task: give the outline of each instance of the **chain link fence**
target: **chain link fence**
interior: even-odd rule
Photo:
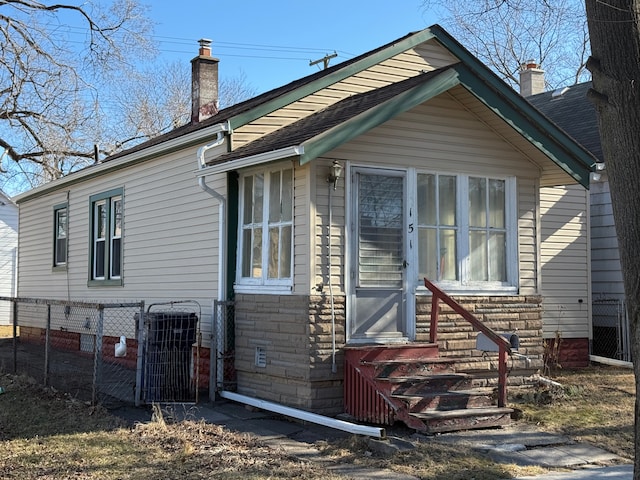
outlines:
[[[213,327],[211,336],[210,363],[211,366],[209,383],[210,387],[209,391],[211,401],[215,400],[216,393],[222,390],[231,391],[235,391],[237,384],[236,373],[234,365],[235,357],[235,330],[234,326],[235,310],[235,303],[232,301],[223,301],[215,300],[213,307]]]
[[[201,337],[199,327],[201,315],[200,306],[196,301],[179,301],[149,305],[145,312],[145,302],[119,303],[94,303],[41,299],[0,297],[0,306],[9,305],[12,319],[12,334],[10,338],[0,338],[0,370],[27,375],[47,386],[63,391],[81,400],[110,407],[131,404],[162,402],[194,402],[198,400]]]
[[[599,299],[593,301],[593,336],[592,355],[628,362],[632,362],[629,322],[624,301],[620,299]]]

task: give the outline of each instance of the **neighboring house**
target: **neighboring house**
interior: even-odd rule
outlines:
[[[367,53],[218,112],[205,79],[217,78],[217,63],[205,42],[193,62],[194,102],[191,124],[17,197],[21,219],[19,296],[26,297],[52,296],[75,299],[143,299],[148,303],[186,298],[200,302],[205,340],[212,329],[212,299],[235,300],[235,364],[238,393],[324,414],[342,413],[360,369],[349,361],[371,366],[375,346],[383,346],[387,360],[406,359],[409,349],[419,350],[428,342],[431,295],[422,278],[428,277],[495,330],[519,334],[520,352],[541,368],[544,337],[553,338],[556,331],[579,346],[588,344],[590,313],[587,249],[575,250],[571,270],[559,255],[564,245],[579,241],[585,227],[584,204],[562,205],[565,185],[581,193],[587,186],[595,159],[483,65],[438,25],[403,37]],[[494,357],[476,350],[474,330],[449,310],[442,307],[436,356],[465,357],[467,370],[491,370]],[[61,220],[69,223],[65,250],[52,247],[51,238]],[[547,323],[547,305],[578,305]],[[368,395],[389,403],[371,379],[365,379]],[[578,229],[563,229],[566,215],[577,218]],[[586,355],[575,362],[587,363],[589,354],[580,347],[570,351]]]
[[[602,168],[592,178],[590,189],[590,206],[591,282],[592,296],[594,304],[592,353],[598,355],[626,361],[631,361],[631,345],[619,253],[606,168]],[[587,82],[549,92],[545,92],[526,97],[529,101],[590,152],[603,166],[605,161],[601,147],[597,113],[593,104],[587,97],[587,93],[591,86],[591,82]]]
[[[0,190],[0,297],[8,297],[15,296],[16,292],[18,233],[18,207],[5,193]],[[12,324],[10,303],[6,302],[0,302],[0,333],[3,333],[4,328],[8,334],[8,326]]]

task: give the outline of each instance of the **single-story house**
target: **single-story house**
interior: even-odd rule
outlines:
[[[18,206],[0,189],[0,297],[10,297],[16,295],[18,231]],[[10,303],[6,302],[0,302],[0,335],[9,333],[12,322]]]
[[[492,371],[495,357],[477,349],[476,331],[452,310],[440,305],[437,343],[432,342],[432,293],[423,278],[427,278],[495,331],[517,334],[514,345],[533,368],[543,368],[544,339],[564,338],[564,352],[574,363],[587,362],[590,331],[589,274],[585,206],[594,157],[491,72],[437,24],[223,110],[216,109],[218,63],[205,40],[193,62],[192,123],[16,197],[20,208],[19,295],[25,297],[53,296],[77,300],[142,299],[149,302],[187,298],[201,302],[203,335],[213,330],[211,300],[234,300],[236,390],[240,394],[326,415],[340,414],[362,384],[366,394],[347,411],[364,420],[369,397],[383,405],[391,422],[415,392],[407,390],[402,400],[393,399],[374,377],[384,370],[389,386],[388,365],[408,365],[410,355],[466,359],[457,370]],[[64,246],[51,240],[61,221],[67,222]],[[562,255],[571,248],[570,262]],[[512,365],[526,365],[522,357]]]

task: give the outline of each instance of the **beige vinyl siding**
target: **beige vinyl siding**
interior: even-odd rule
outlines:
[[[293,232],[294,236],[293,243],[294,252],[293,261],[294,263],[293,268],[294,278],[293,293],[308,295],[308,290],[310,270],[309,227],[310,222],[309,209],[311,195],[309,182],[310,164],[302,167],[296,166],[294,172],[294,219]]]
[[[519,289],[520,295],[535,295],[539,293],[539,272],[540,268],[539,251],[537,247],[538,229],[538,181],[528,178],[518,178],[517,186],[518,200],[518,235]]]
[[[341,100],[350,96],[404,80],[425,71],[431,70],[457,62],[456,58],[438,44],[434,39],[382,62],[295,102],[235,130],[232,137],[234,149],[281,127],[295,122]]]
[[[218,296],[218,202],[199,187],[194,172],[196,168],[196,148],[187,150],[103,175],[72,186],[69,193],[69,249],[67,271],[52,271],[52,238],[53,206],[66,201],[66,191],[51,194],[21,203],[21,220],[25,229],[25,241],[20,244],[20,295],[27,297],[43,297],[91,301],[144,301],[150,303],[186,299],[199,301],[203,312],[202,327],[205,332],[210,330],[211,301]],[[118,188],[123,189],[123,286],[88,286],[90,255],[90,196]],[[226,182],[223,176],[207,178],[207,183],[222,195],[226,194]]]
[[[346,242],[345,237],[345,186],[346,168],[343,173],[343,178],[339,179],[336,189],[326,181],[332,164],[332,159],[322,158],[315,161],[315,181],[316,199],[314,212],[315,218],[315,225],[314,240],[311,246],[314,257],[314,264],[315,280],[311,286],[313,291],[318,284],[322,284],[324,292],[328,294],[330,282],[335,293],[344,292],[344,271],[345,249]],[[331,278],[329,278],[329,236],[331,240]],[[329,196],[331,196],[332,212],[330,226],[329,205]]]
[[[15,280],[17,261],[18,233],[18,208],[13,204],[5,201],[0,204],[0,297],[8,297],[15,296]],[[0,326],[4,325],[8,325],[12,323],[11,314],[11,303],[2,301],[0,303]],[[0,202],[4,198],[0,196]]]
[[[543,297],[543,331],[546,338],[554,337],[558,331],[562,338],[587,338],[591,336],[590,331],[591,313],[589,259],[587,191],[582,186],[567,186],[565,187],[546,187],[541,189],[540,205],[541,215],[541,260],[542,278],[541,289]]]
[[[624,299],[624,288],[615,226],[613,215],[609,185],[607,181],[593,182],[590,187],[591,248],[592,282],[592,291],[594,300],[601,298],[611,298]]]
[[[322,281],[327,284],[327,251],[326,242],[328,218],[328,199],[326,178],[332,159],[338,159],[350,165],[405,168],[409,167],[424,171],[486,175],[513,176],[517,177],[520,281],[523,294],[533,294],[538,292],[537,277],[536,227],[537,211],[536,206],[538,169],[520,152],[489,128],[449,95],[444,94],[403,114],[326,154],[323,159],[318,159],[316,181],[315,284]],[[344,292],[344,274],[337,258],[344,253],[345,237],[345,217],[344,182],[340,181],[334,199],[334,237],[333,250],[335,257],[332,279],[337,291]]]

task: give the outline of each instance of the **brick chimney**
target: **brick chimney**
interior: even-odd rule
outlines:
[[[526,97],[545,92],[545,83],[544,72],[534,60],[528,60],[527,62],[520,65],[520,92],[523,97]]]
[[[211,57],[211,45],[212,41],[208,39],[202,39],[198,41],[200,46],[198,56],[191,60],[192,66],[192,110],[191,119],[192,123],[197,123],[215,115],[218,111],[219,106],[218,89],[218,69],[219,59]]]

